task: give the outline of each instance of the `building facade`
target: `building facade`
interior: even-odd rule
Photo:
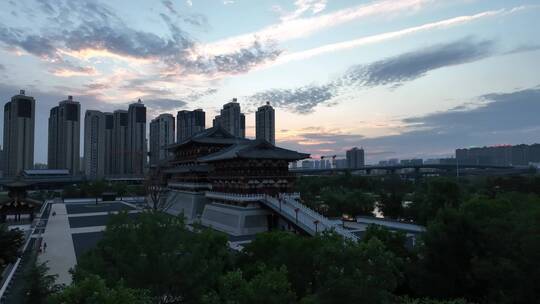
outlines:
[[[275,145],[275,112],[272,106],[267,102],[267,104],[263,106],[259,107],[256,113],[256,139],[261,140],[265,140]]]
[[[128,156],[127,158],[128,150],[128,112],[124,110],[117,110],[113,112],[113,129],[112,133],[113,138],[112,151],[112,163],[113,175],[123,175],[127,174],[128,162]]]
[[[487,147],[477,147],[460,149],[456,149],[455,153],[458,164],[469,165],[488,165],[511,166],[526,166],[532,163],[540,162],[540,144],[536,143],[531,145],[519,144],[521,145],[502,145]]]
[[[167,200],[172,204],[168,212],[177,215],[182,214],[188,222],[199,221],[203,225],[233,235],[250,235],[278,227],[278,221],[267,209],[257,202],[262,194],[277,196],[282,193],[292,193],[296,175],[288,170],[289,163],[309,157],[309,155],[277,147],[263,140],[250,140],[232,135],[221,126],[216,126],[197,134],[185,141],[169,146],[169,150],[175,155],[170,159],[168,168],[164,170],[169,190]]]
[[[54,107],[50,110],[48,136],[48,169],[65,169],[69,170],[70,174],[75,175],[79,174],[80,163],[80,103],[73,100],[73,96],[68,96],[68,99],[60,102],[58,106]]]
[[[142,175],[144,174],[147,162],[146,127],[146,108],[140,99],[135,103],[130,104],[128,110],[128,119],[127,138],[128,142],[127,157],[127,173],[133,175]]]
[[[103,154],[104,162],[104,174],[107,176],[111,176],[114,172],[113,160],[114,132],[114,118],[113,113],[107,112],[103,113],[105,121],[104,136],[104,150]]]
[[[363,167],[365,164],[364,154],[364,150],[360,148],[355,147],[347,151],[346,150],[347,167],[350,169],[354,169]]]
[[[213,124],[215,126],[219,125],[232,135],[238,137],[245,138],[245,115],[241,111],[240,105],[235,97],[232,102],[225,104],[222,109],[219,116],[214,119]]]
[[[204,130],[205,130],[205,112],[201,109],[195,109],[197,110],[189,111],[184,110],[182,111],[178,111],[177,116],[177,136],[176,141],[179,142],[183,141],[192,136]]]
[[[93,110],[87,110],[85,114],[84,129],[84,146],[85,174],[88,179],[98,179],[103,177],[105,173],[105,160],[104,156],[105,148],[105,116],[102,112]]]
[[[161,114],[150,122],[150,165],[156,165],[168,159],[168,150],[166,150],[166,147],[174,143],[175,135],[175,120],[173,115],[169,114]]]
[[[25,95],[25,91],[21,90],[19,94],[12,97],[10,102],[7,102],[4,107],[4,134],[3,138],[4,154],[4,176],[15,176],[25,169],[32,169],[34,161],[34,139],[35,117],[35,98]]]

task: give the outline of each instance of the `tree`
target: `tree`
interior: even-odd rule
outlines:
[[[391,218],[398,219],[404,217],[403,210],[403,200],[407,192],[410,187],[409,183],[400,179],[400,177],[393,176],[384,179],[381,183],[380,189],[377,190],[379,198],[378,206],[386,218]]]
[[[350,216],[365,215],[369,215],[372,213],[374,205],[374,198],[371,196],[359,190],[350,190],[334,188],[325,188],[321,193],[321,199],[328,207],[328,216],[336,217],[340,217],[346,214]]]
[[[98,203],[98,199],[103,193],[107,188],[108,186],[106,182],[102,180],[98,180],[93,182],[90,184],[90,193],[95,197],[96,203],[97,204]]]
[[[296,298],[287,279],[287,272],[284,266],[279,269],[267,269],[262,263],[258,269],[258,273],[249,280],[245,278],[241,270],[238,269],[227,273],[220,280],[217,291],[212,291],[203,298],[203,303],[211,304],[226,303],[248,304],[253,303],[270,304],[293,303]]]
[[[141,304],[152,303],[150,298],[145,291],[133,289],[125,287],[122,281],[119,282],[111,288],[106,286],[105,280],[96,275],[89,275],[82,280],[74,283],[61,291],[52,295],[47,303],[52,304],[92,304],[96,303],[105,304]]]
[[[0,224],[0,274],[4,268],[6,264],[12,263],[16,261],[20,254],[20,250],[24,242],[24,234],[19,229],[9,230],[7,226],[8,225]]]
[[[404,296],[406,297],[401,297],[397,303],[400,304],[473,304],[463,299],[442,300],[438,300],[426,298],[412,298],[408,297]]]
[[[56,279],[57,275],[51,275],[47,274],[49,269],[45,263],[38,264],[36,261],[27,275],[26,279],[25,298],[25,303],[34,304],[47,303],[47,298],[54,293],[59,290],[59,286],[55,284]]]
[[[165,211],[171,207],[172,202],[167,201],[166,196],[168,190],[165,184],[161,181],[160,176],[158,171],[151,171],[147,176],[145,182],[146,202],[150,209],[154,211]]]
[[[227,239],[224,235],[211,231],[205,230],[195,234],[185,228],[183,217],[176,217],[158,212],[144,212],[137,215],[136,220],[125,213],[113,216],[104,233],[102,240],[98,243],[97,247],[81,258],[75,269],[74,278],[76,282],[81,281],[90,274],[99,275],[110,286],[123,279],[127,287],[135,289],[147,289],[153,297],[164,298],[179,298],[188,303],[197,303],[208,290],[217,286],[220,276],[230,264],[230,253],[227,246]]]
[[[399,260],[377,239],[373,239],[365,243],[358,243],[346,240],[334,233],[325,233],[311,238],[307,238],[283,232],[272,232],[258,235],[255,240],[244,248],[244,255],[241,260],[241,267],[247,276],[257,273],[256,265],[263,263],[270,268],[277,268],[285,266],[287,270],[287,276],[293,290],[303,303],[341,303],[345,302],[356,303],[388,303],[392,297],[392,291],[396,288],[400,275],[398,271]]]
[[[540,278],[540,197],[533,195],[508,193],[493,199],[481,196],[473,198],[457,208],[446,208],[440,211],[436,218],[428,226],[422,241],[423,245],[419,249],[419,261],[410,267],[411,286],[419,295],[442,299],[462,297],[474,302],[485,303],[535,303],[540,296],[540,291],[535,286]]]
[[[444,208],[457,207],[463,202],[464,196],[459,184],[455,180],[446,178],[436,178],[428,181],[418,187],[413,197],[413,201],[404,212],[406,218],[410,219],[420,224],[426,224],[437,215],[438,211]]]
[[[116,195],[120,196],[120,200],[122,200],[123,196],[127,193],[127,184],[123,182],[117,182],[113,184],[113,190],[118,194]]]
[[[365,231],[362,237],[362,242],[367,242],[373,239],[377,239],[382,242],[385,247],[392,252],[395,256],[400,258],[405,261],[411,258],[412,254],[410,250],[406,248],[406,244],[407,240],[405,233],[401,231],[391,231],[384,227],[377,225],[370,225]]]

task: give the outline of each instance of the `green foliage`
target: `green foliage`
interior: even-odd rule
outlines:
[[[113,192],[114,191],[118,195],[120,199],[127,193],[127,188],[128,190],[127,184],[123,182],[117,182],[112,185]]]
[[[351,216],[362,215],[371,215],[374,207],[374,198],[371,196],[361,191],[355,190],[351,191],[347,190],[331,188],[326,188],[321,193],[321,199],[324,204],[328,206],[328,209],[325,215],[332,217],[340,217],[344,214],[347,214]]]
[[[295,300],[295,296],[287,279],[287,272],[284,266],[279,269],[267,269],[264,265],[260,265],[256,274],[249,280],[245,278],[241,270],[238,269],[227,273],[220,279],[217,292],[213,291],[204,296],[203,302],[208,304],[229,303],[247,304],[252,303],[270,304],[293,303]]]
[[[462,299],[440,300],[425,298],[417,298],[401,297],[397,303],[398,304],[473,304],[470,302],[465,301],[467,300]]]
[[[256,239],[244,249],[245,254],[242,263],[246,273],[253,273],[255,265],[265,263],[268,267],[275,268],[285,266],[288,271],[287,275],[293,290],[301,298],[306,297],[302,302],[337,303],[349,302],[356,303],[388,303],[392,297],[392,292],[397,285],[399,278],[398,267],[399,261],[391,252],[387,251],[382,243],[375,239],[369,241],[365,243],[356,243],[345,240],[333,233],[327,233],[311,238],[306,238],[283,232],[273,232],[258,235]]]
[[[47,303],[52,304],[92,304],[96,303],[105,304],[141,304],[152,303],[145,291],[138,290],[125,287],[121,281],[112,288],[107,287],[105,281],[96,275],[88,275],[87,277],[67,287],[61,291],[53,295],[49,298]]]
[[[20,253],[20,249],[24,242],[24,234],[19,229],[13,230],[9,230],[7,226],[0,224],[0,273],[4,269],[5,265],[10,263],[15,262]]]
[[[376,225],[369,225],[362,237],[362,242],[367,242],[373,239],[377,239],[383,243],[383,245],[397,257],[401,258],[404,261],[408,260],[412,257],[411,251],[406,248],[406,243],[407,239],[405,233],[401,231],[391,231],[384,227]]]
[[[448,207],[458,207],[464,198],[464,194],[460,188],[459,184],[454,179],[440,178],[433,178],[435,179],[430,179],[419,186],[414,194],[413,201],[405,210],[405,217],[414,221],[420,224],[427,224],[429,220],[436,216],[437,212],[442,209]]]
[[[148,289],[153,296],[160,296],[181,297],[184,301],[195,303],[210,288],[217,285],[218,280],[229,264],[229,254],[224,236],[210,231],[203,231],[199,233],[193,233],[185,229],[182,217],[174,217],[160,213],[141,213],[135,220],[124,213],[113,217],[108,225],[103,238],[98,244],[96,248],[79,261],[74,277],[76,281],[82,280],[89,274],[98,274],[110,285],[123,279],[128,287],[138,289]]]
[[[34,304],[47,303],[47,297],[55,292],[60,288],[55,283],[57,275],[51,275],[47,274],[49,269],[45,263],[38,264],[36,261],[30,269],[26,276],[25,283],[26,281],[25,296],[25,303]]]
[[[403,213],[404,209],[403,205],[403,201],[406,195],[412,188],[410,183],[403,180],[396,176],[390,176],[390,177],[383,179],[377,192],[379,197],[378,206],[382,212],[385,217],[390,218],[398,219],[403,217]]]
[[[97,180],[95,181],[87,182],[77,185],[68,185],[63,188],[63,197],[66,198],[90,198],[88,197],[96,198],[96,203],[98,198],[102,195],[103,192],[107,191],[112,190],[110,185],[106,181],[102,180]]]
[[[485,303],[533,303],[540,297],[540,292],[536,285],[540,277],[540,199],[536,196],[509,193],[495,199],[479,196],[475,197],[457,208],[446,208],[440,211],[435,220],[431,222],[423,238],[423,245],[419,250],[421,259],[411,269],[412,277],[411,286],[421,295],[442,298],[450,298],[463,297],[476,302]]]

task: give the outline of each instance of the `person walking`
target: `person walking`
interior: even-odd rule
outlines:
[[[43,244],[43,252],[45,253],[47,248],[47,244],[45,241]]]

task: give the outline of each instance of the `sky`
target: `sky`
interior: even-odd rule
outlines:
[[[123,109],[140,98],[148,108],[148,121],[160,114],[200,108],[205,109],[207,127],[222,105],[236,97],[246,115],[247,136],[255,136],[255,108],[268,102],[276,109],[276,144],[318,157],[322,155],[343,155],[347,149],[357,146],[365,148],[367,163],[390,158],[431,158],[453,156],[455,148],[476,146],[540,142],[540,0],[194,0],[120,0],[98,1],[42,0],[1,0],[0,5],[0,100],[5,103],[22,88],[36,99],[35,162],[47,162],[47,122],[50,108],[71,95],[81,103],[82,113],[88,109],[108,111]]]

